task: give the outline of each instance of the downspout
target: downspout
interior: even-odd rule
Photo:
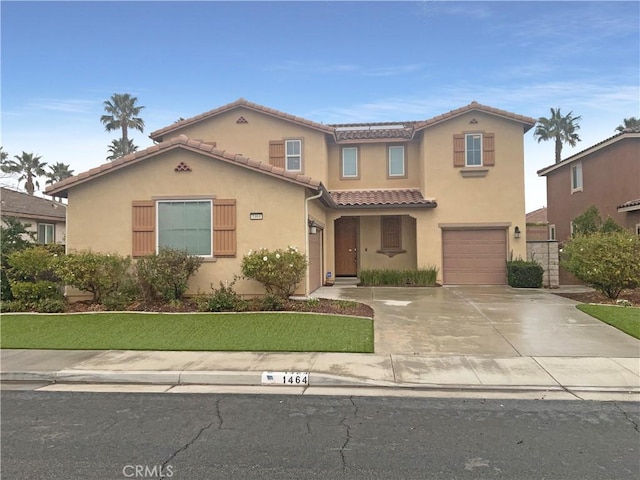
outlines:
[[[317,199],[321,197],[323,193],[321,188],[320,191],[317,195],[309,197],[305,199],[304,218],[304,228],[305,248],[305,252],[307,263],[307,267],[305,275],[305,296],[308,297],[310,292],[309,291],[310,280],[309,263],[310,259],[309,254],[309,244],[308,209],[309,201]]]

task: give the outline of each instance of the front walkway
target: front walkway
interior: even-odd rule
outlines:
[[[354,300],[373,306],[375,313],[375,354],[427,355],[458,355],[503,357],[640,357],[640,342],[632,337],[591,317],[575,308],[577,302],[540,290],[514,289],[504,286],[466,286],[426,288],[320,287],[312,296],[319,297]]]

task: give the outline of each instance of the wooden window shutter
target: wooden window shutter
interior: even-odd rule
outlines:
[[[140,257],[155,253],[155,201],[134,201],[132,205],[132,257]]]
[[[236,199],[214,199],[213,204],[213,253],[215,257],[236,257]]]
[[[382,249],[398,249],[402,248],[401,241],[401,216],[384,216],[382,219]]]
[[[269,141],[269,161],[272,166],[281,168],[285,169],[285,144],[284,140],[279,140],[275,141]]]
[[[494,133],[487,133],[483,135],[483,166],[495,166],[495,148]]]
[[[465,167],[465,134],[454,134],[453,139],[454,152],[453,157],[453,163],[454,167]]]

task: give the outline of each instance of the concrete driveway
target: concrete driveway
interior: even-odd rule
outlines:
[[[506,286],[466,286],[422,288],[344,287],[321,287],[313,295],[318,297],[355,300],[372,306],[375,312],[375,354],[444,355],[465,355],[499,357],[640,357],[640,342],[632,337],[591,317],[575,308],[577,302],[540,290],[513,289]]]

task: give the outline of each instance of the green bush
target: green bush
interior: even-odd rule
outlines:
[[[578,234],[565,245],[562,252],[561,264],[578,278],[601,292],[609,298],[616,299],[624,288],[636,288],[640,283],[640,237],[628,231],[620,231],[618,232],[598,232],[587,235]]]
[[[189,279],[197,272],[203,261],[201,257],[189,255],[186,251],[177,250],[168,248],[161,248],[159,253],[146,256],[138,260],[136,264],[136,276],[141,293],[146,301],[152,301],[159,298],[168,301],[177,301],[182,299],[188,288]]]
[[[206,311],[215,312],[242,311],[246,309],[247,303],[233,288],[236,282],[236,278],[235,280],[226,286],[221,280],[217,289],[212,286],[213,293],[207,297],[206,306]]]
[[[541,265],[534,261],[525,261],[520,259],[520,260],[507,261],[508,284],[512,287],[519,288],[541,288],[542,286],[544,269]]]
[[[261,249],[255,252],[251,252],[243,257],[241,269],[244,276],[259,282],[263,285],[267,293],[271,295],[276,295],[286,299],[295,292],[297,285],[304,279],[307,263],[305,256],[298,252],[297,248],[289,246],[286,250],[279,249],[272,251]]]
[[[27,282],[50,281],[55,282],[60,280],[55,270],[58,256],[44,246],[35,245],[12,253],[7,256],[8,269],[7,274],[11,283],[20,282]]]
[[[128,310],[126,309],[140,297],[138,286],[130,274],[126,274],[115,290],[109,292],[101,298],[101,303],[108,311],[119,311]]]
[[[35,233],[27,231],[31,224],[22,224],[17,218],[11,217],[4,217],[0,225],[0,299],[5,301],[13,298],[11,291],[8,275],[8,256],[13,253],[29,247],[33,245]]]
[[[413,270],[368,269],[362,270],[359,273],[360,284],[364,286],[435,286],[437,277],[438,270],[435,266]]]
[[[278,295],[268,294],[260,299],[261,309],[265,311],[280,311],[284,310],[285,306],[283,297]]]
[[[116,291],[126,279],[131,261],[129,257],[125,257],[115,254],[107,254],[88,251],[82,251],[69,254],[63,257],[58,257],[56,264],[56,272],[65,284],[75,287],[83,291],[90,292],[93,296],[93,301],[99,303],[108,295]]]
[[[64,298],[58,286],[55,282],[47,281],[39,281],[35,282],[12,282],[12,290],[14,299],[21,302],[34,304],[44,299],[54,299],[61,300]]]
[[[67,309],[67,304],[65,300],[53,298],[45,298],[34,302],[27,302],[20,300],[3,301],[0,305],[0,310],[5,313],[12,312],[28,312],[51,313],[64,313]]]

